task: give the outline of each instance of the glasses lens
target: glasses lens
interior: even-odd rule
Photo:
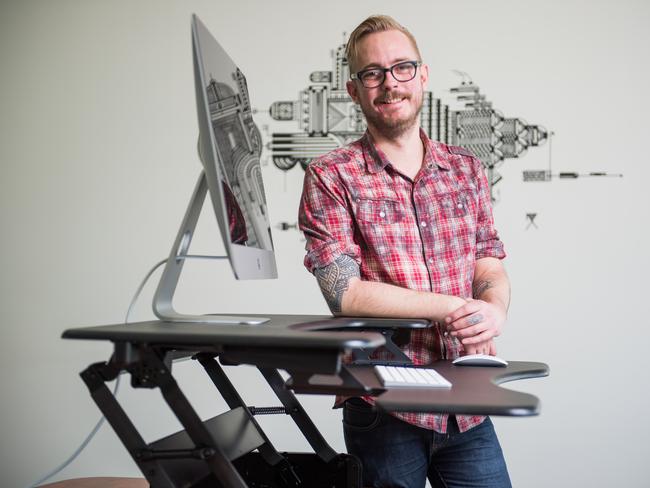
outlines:
[[[362,84],[366,87],[373,87],[377,86],[381,84],[383,80],[384,74],[383,70],[377,69],[370,69],[360,73],[360,77]]]
[[[386,72],[390,71],[392,75],[397,81],[404,82],[412,80],[415,76],[418,63],[413,61],[406,61],[397,64],[389,68],[373,68],[359,72],[357,76],[365,88],[373,88],[381,85],[384,81]]]
[[[396,80],[401,81],[409,81],[414,78],[416,71],[416,64],[412,62],[404,62],[393,66],[391,69],[392,74]]]

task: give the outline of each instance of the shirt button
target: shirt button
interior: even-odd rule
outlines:
[[[433,257],[429,257],[428,260],[429,263],[433,263],[434,259]]]
[[[385,217],[385,213],[384,211],[380,211],[379,215],[381,215],[379,216],[383,218]]]
[[[425,222],[421,222],[421,227],[426,227],[427,225],[427,223]]]
[[[463,207],[463,206],[460,202],[458,205],[457,203],[457,208],[460,209],[464,208]]]

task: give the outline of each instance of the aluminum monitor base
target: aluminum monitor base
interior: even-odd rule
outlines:
[[[219,325],[248,324],[252,325],[265,323],[270,319],[263,317],[212,315],[183,314],[174,310],[173,299],[180,277],[185,260],[193,257],[187,254],[207,193],[207,181],[204,171],[201,171],[187,209],[163,272],[153,300],[153,312],[160,320],[168,322],[209,323]],[[227,259],[227,256],[198,256],[198,258],[209,259]]]

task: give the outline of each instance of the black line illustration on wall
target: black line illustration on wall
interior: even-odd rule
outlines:
[[[541,170],[522,170],[523,182],[550,182],[554,179],[575,179],[587,177],[623,177],[622,173],[610,173],[599,171],[593,171],[588,173],[568,172],[562,172],[554,173],[552,169],[552,144],[555,133],[552,131],[548,133],[548,153],[549,157],[548,168]],[[534,220],[538,213],[526,213],[527,223],[525,230],[532,228],[539,229]]]
[[[526,213],[526,218],[528,223],[526,227],[527,231],[531,226],[535,228],[538,228],[534,221],[538,213],[532,212],[528,213]]]
[[[350,98],[344,85],[349,78],[349,68],[345,54],[345,46],[341,45],[332,53],[333,71],[316,71],[311,73],[309,86],[300,92],[298,101],[274,101],[269,110],[270,115],[275,121],[297,122],[300,132],[273,132],[267,147],[274,165],[282,170],[287,171],[298,165],[305,168],[312,159],[361,137],[367,126],[360,108]],[[522,157],[530,147],[536,147],[547,141],[548,133],[542,126],[529,124],[522,119],[506,117],[492,106],[466,73],[455,71],[461,78],[460,84],[450,90],[461,107],[455,110],[428,91],[424,93],[422,110],[420,116],[422,128],[432,139],[470,149],[481,161],[486,169],[492,197],[495,201],[494,187],[502,178],[497,169],[507,159]]]
[[[624,175],[599,172],[583,174],[572,172],[553,173],[551,169],[551,153],[553,132],[540,125],[529,124],[521,118],[505,116],[493,106],[466,72],[453,70],[460,78],[459,84],[448,91],[455,97],[454,108],[425,90],[420,117],[421,127],[432,139],[469,149],[480,159],[486,170],[492,201],[498,201],[494,187],[503,179],[497,169],[508,159],[520,158],[526,154],[529,148],[541,146],[548,142],[549,167],[543,170],[522,170],[523,182],[549,182],[553,179],[573,179],[585,177],[620,177]],[[274,165],[285,172],[299,165],[304,169],[314,158],[361,138],[366,128],[365,120],[361,110],[348,95],[345,85],[349,77],[349,66],[345,57],[345,44],[331,52],[333,67],[331,71],[313,71],[309,77],[310,84],[300,92],[297,101],[276,101],[269,107],[269,114],[274,121],[298,123],[299,132],[271,132],[266,146]],[[527,228],[538,228],[535,222],[536,212],[526,213]],[[297,223],[280,222],[278,229],[287,230],[297,228]]]
[[[586,177],[623,177],[623,174],[619,173],[610,173],[599,171],[593,171],[588,173],[566,172],[553,173],[552,168],[552,143],[555,133],[551,131],[548,134],[548,142],[549,164],[547,169],[541,170],[523,170],[522,174],[524,182],[550,182],[553,178],[566,179],[574,179]]]

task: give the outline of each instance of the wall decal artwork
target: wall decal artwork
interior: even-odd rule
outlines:
[[[469,149],[480,159],[486,170],[492,201],[498,200],[494,187],[503,179],[497,169],[508,159],[522,158],[529,149],[548,143],[549,166],[545,170],[522,170],[523,182],[549,182],[555,179],[575,179],[585,177],[620,177],[624,175],[596,171],[584,174],[573,172],[553,173],[551,169],[552,139],[555,134],[540,125],[533,125],[520,118],[503,116],[484,95],[466,72],[453,70],[460,79],[459,84],[449,89],[454,98],[451,104],[446,104],[429,91],[425,91],[420,118],[421,126],[432,139]],[[299,127],[297,132],[272,132],[265,126],[266,137],[265,154],[279,170],[288,171],[297,166],[306,168],[312,159],[360,138],[367,127],[360,108],[348,95],[345,85],[349,77],[349,68],[345,54],[345,44],[331,52],[333,66],[331,71],[314,71],[309,76],[310,84],[300,92],[297,100],[273,102],[269,109],[271,119],[284,123],[292,122]],[[534,221],[537,212],[526,213],[527,229],[539,228]],[[282,230],[297,229],[297,223],[281,222],[278,227]]]
[[[526,229],[527,230],[531,227],[538,228],[534,221],[538,213],[532,212],[529,213],[526,213],[527,224]]]
[[[522,173],[524,182],[549,182],[556,178],[563,179],[574,179],[586,177],[623,177],[623,174],[619,173],[610,173],[599,171],[593,171],[588,173],[566,172],[553,173],[552,168],[552,143],[555,133],[551,131],[548,134],[549,162],[548,169],[540,170],[524,170]]]
[[[298,165],[305,168],[312,159],[361,137],[367,126],[360,108],[351,100],[344,86],[349,77],[349,68],[345,55],[345,46],[341,45],[332,53],[333,71],[316,71],[311,73],[309,86],[300,92],[298,101],[275,101],[268,112],[274,120],[284,122],[298,122],[299,132],[273,132],[267,146],[274,165],[282,170],[287,171]],[[450,90],[455,97],[458,107],[453,108],[434,97],[432,92],[425,92],[421,116],[421,126],[432,139],[468,148],[481,160],[486,170],[493,200],[494,196],[493,188],[503,178],[496,169],[507,159],[522,157],[530,147],[536,147],[547,141],[548,133],[542,126],[531,125],[519,118],[506,117],[494,108],[465,72],[455,71],[461,78],[461,82]]]

